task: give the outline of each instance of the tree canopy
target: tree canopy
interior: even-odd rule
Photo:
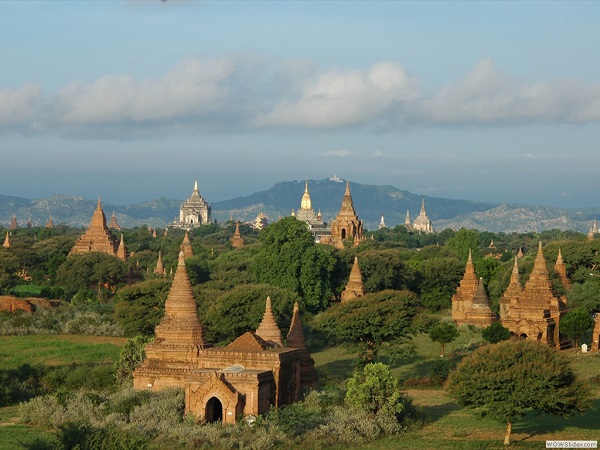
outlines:
[[[482,347],[463,359],[448,379],[447,391],[463,405],[480,409],[481,414],[507,422],[505,444],[510,444],[512,423],[527,413],[546,414],[568,416],[581,412],[589,406],[590,395],[588,386],[577,379],[567,357],[556,350],[532,340],[510,340]]]
[[[361,352],[362,363],[371,363],[378,353],[384,342],[404,343],[411,335],[412,319],[416,313],[416,295],[408,291],[394,291],[388,290],[375,294],[368,294],[362,297],[343,303],[334,304],[326,311],[317,316],[315,320],[318,328],[341,342],[356,344]]]

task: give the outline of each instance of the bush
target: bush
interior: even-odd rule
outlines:
[[[371,363],[366,365],[362,371],[358,371],[354,375],[348,382],[348,389],[346,394],[345,401],[348,405],[356,409],[361,409],[375,414],[380,412],[387,413],[394,415],[399,415],[404,410],[403,399],[403,395],[398,385],[398,379],[391,374],[389,367],[381,363]]]

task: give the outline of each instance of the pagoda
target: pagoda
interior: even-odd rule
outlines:
[[[205,224],[209,224],[211,220],[211,207],[200,194],[198,188],[198,183],[196,180],[192,194],[185,202],[181,204],[179,218],[174,221],[172,226],[189,230]]]
[[[351,270],[348,282],[341,295],[341,302],[346,302],[356,298],[361,297],[365,294],[365,290],[359,265],[358,258],[355,256],[354,262]]]
[[[286,340],[286,347],[297,349],[300,351],[300,383],[301,387],[309,388],[313,388],[317,387],[319,378],[316,370],[314,366],[315,363],[306,346],[300,318],[298,302],[297,301],[294,305],[292,320]]]
[[[121,228],[117,221],[116,216],[114,211],[113,210],[110,222],[108,225],[108,228],[111,228],[120,231],[121,229]]]
[[[71,255],[85,253],[93,251],[101,252],[117,256],[118,254],[119,243],[116,238],[109,231],[106,224],[106,218],[102,209],[100,198],[98,198],[97,207],[92,216],[91,222],[87,230],[75,243],[69,254]],[[123,256],[124,251],[120,252]]]
[[[567,276],[566,271],[566,267],[562,255],[560,248],[559,248],[556,262],[554,268],[562,283],[566,290],[570,290],[572,286],[570,281]]]
[[[11,244],[10,242],[10,238],[9,231],[8,232],[7,230],[6,235],[3,245],[4,248],[10,248]]]
[[[330,236],[322,236],[320,242],[326,244],[332,245],[340,249],[344,247],[344,242],[351,242],[357,246],[363,239],[363,222],[359,220],[353,205],[349,182],[347,182],[345,192],[342,200],[342,204],[339,212],[335,219],[331,222],[331,231]]]
[[[205,332],[197,314],[197,307],[186,270],[184,253],[180,251],[177,269],[165,305],[165,314],[155,329],[156,339],[145,347],[145,360],[133,373],[134,389],[159,390],[171,387],[179,387],[185,389],[185,412],[204,422],[234,423],[242,416],[265,414],[270,407],[287,405],[299,399],[301,387],[315,386],[318,380],[313,361],[306,349],[296,304],[288,338],[288,346],[283,346],[280,331],[275,322],[269,298],[267,298],[264,317],[256,332],[248,331],[226,346],[214,347],[207,342]]]
[[[316,215],[312,207],[312,203],[308,188],[308,181],[306,181],[304,193],[302,197],[300,209],[296,212],[293,209],[291,215],[306,223],[315,241],[320,242],[323,236],[329,236],[331,231],[329,227],[323,222],[320,210]]]
[[[414,222],[412,226],[413,230],[426,233],[434,233],[434,229],[433,229],[431,220],[429,218],[426,213],[425,206],[425,202],[422,198],[422,203],[419,215],[417,217]]]
[[[558,348],[562,348],[569,345],[569,340],[561,338],[559,330],[560,319],[567,311],[566,298],[560,298],[554,294],[542,248],[542,244],[540,240],[533,268],[525,287],[521,288],[517,259],[516,257],[509,285],[500,300],[500,320],[503,326],[509,329],[513,334],[523,338],[530,338]]]
[[[184,236],[184,238],[180,247],[181,251],[185,252],[184,253],[185,258],[188,258],[193,256],[194,255],[193,250],[188,234],[187,229]]]
[[[244,240],[241,236],[239,226],[239,222],[236,221],[236,227],[233,235],[230,239],[231,244],[233,248],[242,248],[245,244]]]

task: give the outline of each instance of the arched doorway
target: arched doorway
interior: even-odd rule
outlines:
[[[223,420],[223,409],[221,401],[215,397],[211,397],[208,401],[206,405],[205,418],[207,422],[218,422]]]
[[[519,336],[520,339],[527,339],[527,337],[528,337],[526,333],[521,333]]]
[[[341,239],[344,240],[346,239],[346,230],[347,229],[343,228],[341,230]]]

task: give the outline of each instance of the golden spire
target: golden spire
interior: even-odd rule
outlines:
[[[9,233],[7,230],[6,235],[6,237],[4,242],[3,245],[4,248],[10,248],[10,240]]]
[[[301,203],[301,210],[312,210],[312,205],[310,196],[308,190],[308,181],[306,181],[304,194],[303,195]]]

